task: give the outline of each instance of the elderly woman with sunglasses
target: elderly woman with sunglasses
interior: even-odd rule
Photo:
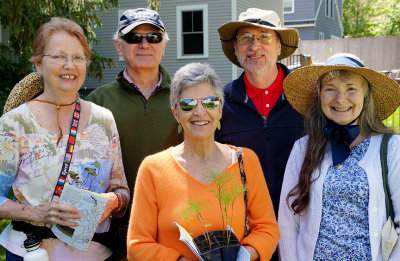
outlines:
[[[361,260],[365,261],[400,260],[400,245],[398,241],[399,236],[386,213],[390,206],[385,207],[385,193],[381,163],[380,149],[383,138],[395,132],[390,128],[385,126],[382,121],[391,115],[400,104],[400,86],[390,78],[364,66],[358,57],[350,54],[337,54],[330,58],[324,65],[304,67],[296,70],[285,79],[284,88],[288,100],[295,109],[305,116],[305,124],[308,135],[297,141],[292,150],[286,168],[282,190],[278,217],[282,236],[279,245],[280,256],[282,261],[341,260]],[[388,195],[392,200],[394,212],[394,222],[398,227],[400,218],[400,135],[393,135],[389,140],[386,157],[381,160],[387,159]]]
[[[180,211],[186,206],[187,199],[200,198],[208,203],[208,207],[201,213],[209,226],[208,231],[221,230],[223,228],[217,199],[211,191],[217,187],[209,177],[209,172],[218,173],[229,171],[233,174],[231,182],[242,185],[240,170],[237,156],[239,148],[215,142],[214,133],[222,116],[223,96],[222,86],[218,77],[208,64],[192,63],[181,68],[176,72],[171,85],[171,109],[179,125],[178,131],[184,131],[184,139],[183,143],[156,154],[147,157],[140,166],[136,182],[133,204],[128,233],[128,259],[133,260],[197,260],[195,256],[185,244],[179,240],[180,234],[177,226],[173,225],[174,222],[183,223],[179,218]],[[279,232],[269,194],[258,159],[254,152],[245,148],[241,148],[244,165],[244,171],[247,179],[248,211],[248,217],[251,233],[245,237],[246,206],[242,194],[234,203],[234,213],[232,223],[233,230],[241,243],[250,254],[252,259],[269,260],[276,247],[279,236]],[[203,234],[201,226],[194,221],[185,226],[195,237]]]
[[[68,183],[81,189],[96,192],[109,199],[96,230],[100,234],[108,230],[110,223],[110,216],[119,217],[124,215],[130,197],[122,163],[118,134],[112,113],[108,110],[79,98],[77,93],[84,82],[91,52],[82,28],[70,19],[54,17],[40,27],[34,39],[32,60],[38,72],[30,74],[14,87],[7,101],[5,108],[7,112],[0,119],[0,218],[12,220],[11,224],[1,233],[0,242],[7,250],[6,255],[7,260],[22,260],[25,253],[24,242],[29,234],[41,241],[42,248],[46,249],[50,260],[105,260],[111,255],[111,251],[96,240],[98,233],[85,251],[66,244],[54,236],[49,228],[54,225],[70,226],[72,232],[80,220],[86,225],[87,220],[82,220],[83,214],[75,207],[58,202],[64,184]],[[12,186],[15,200],[8,200],[7,195]],[[75,230],[75,236],[81,230]]]

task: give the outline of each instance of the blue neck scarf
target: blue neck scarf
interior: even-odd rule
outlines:
[[[358,119],[358,117],[346,125],[339,125],[328,119],[328,124],[324,126],[324,131],[326,135],[327,139],[331,144],[331,148],[333,163],[335,166],[343,162],[349,156],[351,151],[349,147],[353,141],[357,138],[360,133],[360,129],[358,125],[350,125]]]

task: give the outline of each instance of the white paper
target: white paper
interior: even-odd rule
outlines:
[[[57,238],[74,247],[85,251],[89,246],[105,208],[108,198],[105,197],[93,192],[75,187],[66,183],[60,198],[60,203],[77,207],[82,218],[78,220],[69,220],[74,222],[78,222],[78,227],[67,227],[58,225],[52,226],[52,231]]]
[[[199,259],[199,261],[204,261],[199,252],[193,241],[193,239],[190,235],[186,230],[185,228],[184,228],[176,222],[172,223],[178,227],[180,232],[180,236],[179,240],[180,240],[186,244],[189,248]],[[242,245],[239,250],[238,255],[236,261],[250,261],[250,255],[247,251]],[[230,230],[234,233],[233,229],[229,226],[227,226],[228,230]]]

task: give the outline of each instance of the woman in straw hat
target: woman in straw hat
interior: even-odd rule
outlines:
[[[87,250],[81,250],[65,244],[54,237],[49,228],[55,224],[75,228],[79,223],[70,220],[78,220],[82,217],[77,208],[59,203],[59,197],[65,183],[101,194],[109,199],[96,231],[100,233],[107,231],[110,223],[110,215],[119,217],[124,214],[129,197],[129,193],[121,159],[119,138],[113,117],[110,111],[80,99],[77,94],[85,79],[86,69],[89,64],[90,50],[82,29],[79,25],[68,19],[55,17],[40,27],[34,40],[32,61],[38,73],[32,73],[14,87],[5,107],[9,111],[0,118],[0,218],[12,220],[11,224],[1,233],[0,242],[6,249],[7,260],[21,260],[25,253],[24,242],[28,235],[39,239],[43,248],[47,250],[50,260],[106,260],[111,254],[111,250],[97,242],[91,242]],[[8,200],[7,195],[12,185],[15,200]]]
[[[381,249],[381,239],[386,239],[387,233],[382,228],[387,220],[385,203],[385,198],[380,157],[380,148],[383,134],[395,132],[381,122],[394,112],[400,103],[400,86],[389,78],[371,69],[365,68],[359,58],[350,54],[339,54],[332,57],[322,66],[311,66],[298,69],[288,76],[284,83],[284,90],[291,105],[299,112],[304,115],[307,135],[295,143],[286,167],[282,190],[278,217],[281,233],[279,248],[281,260],[289,261],[302,260],[386,260],[390,254],[390,260],[400,260],[400,245],[395,243],[399,235],[393,229],[391,247]],[[398,225],[400,218],[400,157],[398,152],[400,148],[400,136],[394,135],[389,141],[387,156],[389,192],[393,201],[394,221]]]

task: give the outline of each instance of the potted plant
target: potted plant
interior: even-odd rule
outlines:
[[[235,201],[247,188],[240,184],[235,183],[231,184],[233,177],[230,172],[217,173],[213,172],[209,172],[208,178],[216,185],[216,188],[210,191],[215,195],[218,200],[220,213],[222,218],[222,226],[221,230],[213,231],[208,231],[209,226],[201,213],[208,207],[208,202],[205,202],[198,198],[196,199],[187,199],[187,206],[180,211],[179,217],[185,224],[189,232],[193,237],[193,234],[190,230],[189,221],[194,220],[198,222],[201,226],[203,231],[202,235],[193,238],[193,242],[201,256],[206,261],[228,261],[236,260],[239,250],[241,246],[240,242],[230,228],[231,227],[234,213],[233,208]]]

